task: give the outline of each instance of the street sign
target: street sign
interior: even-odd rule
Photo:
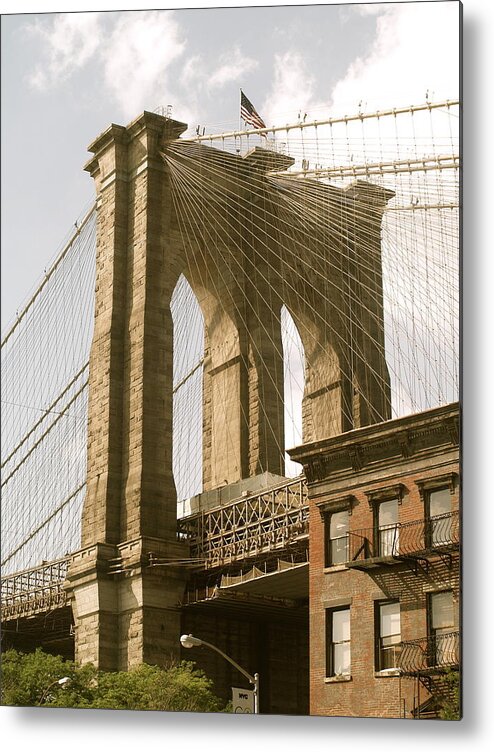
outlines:
[[[232,687],[233,709],[233,713],[239,713],[254,714],[254,694],[253,690],[248,690],[241,688]]]

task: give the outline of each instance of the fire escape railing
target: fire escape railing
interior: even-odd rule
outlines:
[[[349,532],[348,537],[348,563],[352,563],[381,558],[403,558],[449,552],[459,546],[460,539],[459,518],[458,510],[449,513],[430,518],[380,527],[367,528]]]
[[[398,666],[403,674],[413,675],[423,673],[429,673],[440,672],[448,668],[457,668],[460,664],[460,631],[451,631],[424,637],[420,639],[402,642],[397,661]]]
[[[63,607],[67,602],[67,596],[63,586],[66,575],[70,556],[55,561],[44,563],[38,567],[7,575],[1,578],[1,617],[3,621],[22,616],[26,616]]]
[[[223,563],[257,556],[281,549],[308,537],[308,509],[307,488],[305,478],[299,478],[259,493],[237,500],[221,507],[178,520],[178,538],[190,541],[190,557],[204,561],[206,567],[217,566]]]

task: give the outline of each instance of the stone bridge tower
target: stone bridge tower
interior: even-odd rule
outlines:
[[[180,601],[187,575],[181,561],[188,556],[187,545],[176,538],[176,495],[172,470],[172,363],[173,327],[169,303],[178,278],[183,272],[197,295],[205,320],[203,481],[205,491],[266,472],[283,474],[283,363],[280,322],[281,306],[286,305],[298,328],[305,349],[306,383],[303,407],[304,441],[320,439],[390,417],[389,379],[384,358],[380,232],[382,213],[391,193],[359,181],[346,191],[310,183],[305,194],[297,188],[297,202],[312,209],[304,216],[283,199],[291,189],[289,181],[268,179],[267,171],[285,169],[293,160],[258,148],[243,157],[178,140],[186,125],[147,111],[127,127],[112,125],[88,147],[94,155],[85,167],[95,180],[97,200],[97,267],[94,335],[90,358],[87,487],[83,513],[81,549],[73,557],[67,580],[76,622],[76,661],[93,663],[103,669],[125,669],[142,662],[160,664],[179,651]],[[174,183],[166,154],[179,161],[186,154],[200,165],[204,155],[218,168],[207,172],[201,198],[207,204],[209,191],[219,199],[214,221],[209,217],[211,242],[206,253],[195,226],[200,220],[193,212],[179,223],[174,201]],[[156,554],[169,565],[149,568],[149,554]],[[221,282],[212,284],[213,269],[222,269]],[[268,212],[274,231],[262,231]],[[330,263],[331,275],[321,274],[323,260]],[[360,259],[365,241],[365,269]],[[304,257],[298,251],[303,233]],[[240,260],[234,249],[245,249]]]

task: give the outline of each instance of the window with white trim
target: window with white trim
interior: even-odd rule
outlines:
[[[429,543],[433,548],[451,543],[452,537],[452,516],[451,493],[449,487],[443,487],[428,491],[427,497],[427,510],[429,539]]]
[[[395,555],[399,553],[399,526],[398,522],[399,506],[399,498],[380,502],[377,507],[377,529],[378,555],[383,557]]]
[[[326,610],[326,675],[330,677],[350,675],[351,663],[350,634],[350,607],[335,608]]]
[[[348,559],[348,542],[349,520],[349,510],[343,510],[332,513],[327,513],[325,519],[325,566],[328,567],[345,563]]]
[[[388,601],[376,603],[377,652],[376,650],[376,670],[381,671],[399,667],[399,658],[401,647],[401,630],[400,607],[399,601]]]

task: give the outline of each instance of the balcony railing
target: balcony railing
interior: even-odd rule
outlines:
[[[373,564],[375,560],[427,556],[449,552],[458,547],[460,541],[459,518],[459,513],[456,511],[435,517],[406,523],[401,523],[378,528],[373,527],[349,532],[348,560],[347,565],[352,566],[357,566],[366,562]]]
[[[459,631],[451,631],[426,637],[416,640],[402,642],[398,660],[400,668],[403,674],[431,673],[440,672],[447,668],[459,667],[460,661],[460,636]]]

